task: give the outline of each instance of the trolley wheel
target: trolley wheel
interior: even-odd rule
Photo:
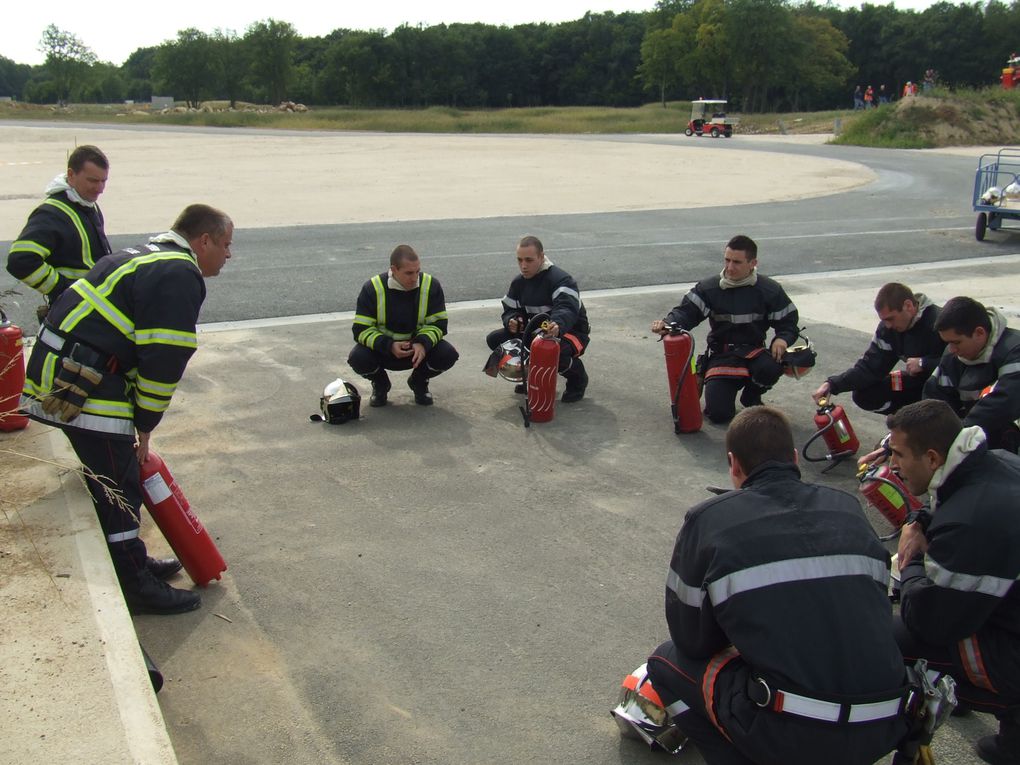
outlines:
[[[714,127],[711,130],[711,136],[714,138],[718,138],[720,134],[720,132],[718,128]]]
[[[980,242],[984,240],[988,224],[988,215],[984,212],[980,212],[977,217],[975,228],[975,239]]]
[[[686,128],[684,132],[687,137],[689,137],[693,135],[693,130],[689,127],[687,128]]]
[[[724,137],[728,138],[732,137],[733,132],[732,129],[727,128],[724,132]]]

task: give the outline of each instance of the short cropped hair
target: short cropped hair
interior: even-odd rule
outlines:
[[[69,156],[68,161],[68,168],[76,173],[81,172],[86,162],[91,162],[101,169],[109,170],[109,163],[108,159],[104,153],[94,145],[84,145],[76,147]]]
[[[969,297],[958,296],[950,299],[943,307],[935,323],[935,330],[939,332],[946,331],[952,331],[970,338],[978,327],[984,328],[986,332],[991,332],[991,321],[984,305]]]
[[[796,461],[793,435],[789,421],[784,413],[772,406],[752,406],[739,412],[727,428],[725,440],[726,448],[739,463],[745,474],[749,473],[763,463],[769,461],[792,463]]]
[[[746,252],[748,261],[757,259],[757,253],[758,249],[756,243],[750,237],[741,234],[731,238],[727,244],[726,247],[732,250]]]
[[[233,224],[229,216],[217,209],[205,204],[193,204],[185,207],[172,226],[172,230],[177,232],[190,242],[200,237],[204,234],[208,234],[215,239],[220,239]]]
[[[888,310],[891,311],[902,311],[905,301],[911,301],[916,305],[918,302],[916,297],[910,288],[900,283],[888,283],[881,287],[875,298],[874,307],[876,311]]]
[[[419,257],[415,250],[410,245],[404,244],[400,244],[391,252],[390,259],[390,267],[399,268],[404,262],[419,262]]]
[[[925,399],[905,406],[887,417],[886,424],[889,429],[901,431],[905,436],[905,445],[915,456],[919,456],[932,449],[944,458],[948,455],[950,448],[963,427],[961,420],[946,402],[936,399]]]
[[[518,248],[534,247],[538,254],[544,254],[544,249],[541,241],[536,237],[532,235],[526,235],[519,240]]]

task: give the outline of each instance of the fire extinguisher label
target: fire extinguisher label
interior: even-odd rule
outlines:
[[[840,444],[845,443],[850,440],[849,434],[844,424],[840,421],[836,421],[835,428]]]
[[[904,504],[903,498],[899,492],[887,484],[881,484],[878,489],[879,493],[895,508],[898,510],[902,508]]]
[[[172,494],[166,483],[160,474],[156,473],[143,482],[143,487],[150,500],[153,505],[157,505],[169,498]]]

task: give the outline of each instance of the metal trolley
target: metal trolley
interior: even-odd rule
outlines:
[[[1006,147],[993,154],[982,155],[976,172],[973,199],[973,209],[978,213],[975,228],[975,236],[978,241],[984,241],[987,228],[997,232],[1001,227],[1004,219],[1020,219],[1020,147]]]

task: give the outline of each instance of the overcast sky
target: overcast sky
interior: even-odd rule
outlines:
[[[105,0],[8,0],[0,22],[0,55],[21,64],[43,64],[44,57],[38,49],[43,30],[51,23],[74,34],[102,60],[119,65],[137,48],[152,46],[175,38],[178,31],[192,26],[209,33],[218,28],[242,34],[251,23],[271,18],[291,23],[302,37],[322,36],[338,28],[392,30],[404,23],[430,25],[459,22],[513,25],[530,22],[559,22],[581,18],[586,11],[644,11],[653,8],[656,0],[516,0],[512,2],[487,2],[480,0],[373,0],[326,2],[307,0],[293,0],[284,3],[265,0],[204,0],[169,0],[165,2],[122,3]],[[924,9],[935,0],[895,0],[897,8]],[[856,6],[851,0],[837,0],[841,7]]]

